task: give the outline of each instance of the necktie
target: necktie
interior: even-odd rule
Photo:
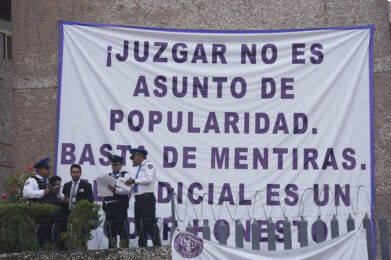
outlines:
[[[72,187],[70,197],[70,202],[69,209],[72,209],[73,201],[72,203],[73,199],[73,198],[76,194],[76,182],[72,182]]]
[[[137,193],[138,191],[138,185],[136,182],[134,185],[134,192]],[[138,176],[141,168],[141,164],[138,168],[138,169],[135,179],[138,179]]]
[[[48,179],[47,178],[43,178],[44,183],[47,184],[48,184]]]

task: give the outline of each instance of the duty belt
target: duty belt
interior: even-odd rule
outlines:
[[[147,198],[154,197],[154,193],[152,192],[147,192],[149,193],[144,193],[139,195],[135,195],[135,199],[138,200],[144,199]]]

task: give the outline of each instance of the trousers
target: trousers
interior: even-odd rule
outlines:
[[[134,208],[136,227],[137,232],[139,237],[138,244],[139,247],[147,247],[147,234],[151,235],[152,241],[154,246],[160,246],[161,244],[159,228],[158,228],[156,216],[155,217],[156,209],[156,200],[154,196],[146,196],[148,197],[142,196],[137,196],[135,201]]]

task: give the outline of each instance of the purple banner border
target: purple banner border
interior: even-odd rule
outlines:
[[[79,22],[60,20],[60,26],[59,31],[60,35],[59,44],[59,61],[58,84],[57,133],[55,161],[55,165],[54,174],[57,175],[57,164],[59,139],[60,123],[61,92],[62,82],[63,49],[64,35],[64,25],[71,25],[88,26],[103,27],[126,28],[131,29],[153,31],[178,32],[191,33],[204,33],[219,34],[223,33],[234,34],[249,34],[272,33],[299,32],[306,31],[340,30],[370,29],[370,43],[368,51],[369,53],[369,81],[370,125],[370,144],[371,156],[370,154],[371,162],[371,203],[372,231],[373,253],[374,257],[376,257],[375,211],[374,171],[374,133],[373,129],[374,125],[373,120],[374,119],[373,98],[373,37],[375,29],[373,24],[358,26],[339,27],[317,28],[294,29],[278,30],[216,30],[194,29],[180,29],[164,28],[142,27],[137,27],[121,25],[98,24],[94,23]]]
[[[371,155],[371,203],[372,235],[373,255],[376,259],[376,235],[375,230],[376,226],[375,217],[375,192],[374,187],[375,183],[374,176],[374,109],[373,96],[374,96],[373,92],[374,88],[373,83],[373,38],[375,30],[374,25],[369,25],[370,33],[370,39],[368,53],[369,51],[369,86],[370,86],[369,90],[370,112],[370,146],[371,152],[370,157]]]
[[[127,28],[131,29],[153,31],[180,32],[189,33],[218,33],[241,34],[248,34],[271,33],[277,33],[292,32],[311,31],[334,30],[344,30],[365,29],[369,29],[373,28],[373,25],[352,26],[344,27],[338,27],[316,28],[295,29],[277,30],[218,30],[196,29],[182,29],[166,28],[144,27],[132,26],[118,25],[100,24],[83,22],[79,22],[60,20],[60,27],[67,25],[92,26],[99,27]]]
[[[57,132],[56,145],[55,158],[54,175],[57,175],[57,166],[58,162],[57,160],[59,152],[58,151],[59,140],[60,122],[60,118],[61,98],[62,76],[63,53],[64,37],[64,33],[62,21],[60,21],[59,36],[59,57],[58,64],[59,68],[58,73],[58,95],[57,120]]]

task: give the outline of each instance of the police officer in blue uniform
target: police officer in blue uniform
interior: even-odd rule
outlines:
[[[131,155],[130,159],[132,159],[134,164],[138,167],[135,179],[129,179],[126,183],[127,185],[134,184],[133,188],[135,195],[134,213],[135,215],[136,228],[139,238],[138,243],[139,247],[147,247],[147,233],[152,237],[152,242],[154,246],[160,246],[161,244],[159,228],[158,228],[156,216],[156,199],[154,195],[156,176],[156,168],[152,162],[147,160],[147,151],[143,149],[130,149]]]
[[[36,175],[32,177],[27,179],[24,185],[23,194],[24,198],[31,202],[46,203],[56,205],[60,204],[64,199],[64,195],[60,192],[61,186],[56,184],[55,183],[55,179],[52,185],[49,184],[50,169],[49,158],[44,158],[35,164],[33,168],[36,168]],[[54,217],[50,224],[41,225],[38,230],[37,234],[39,245],[41,246],[48,242],[53,242],[57,240],[52,235],[52,224],[53,224],[59,221]]]
[[[121,188],[108,185],[108,189],[113,192],[113,196],[108,197],[104,197],[102,203],[102,207],[106,215],[105,224],[108,230],[109,242],[109,248],[115,248],[117,244],[117,235],[121,236],[120,237],[120,247],[129,247],[128,231],[127,218],[127,213],[129,206],[129,192]],[[125,171],[121,171],[123,164],[124,158],[112,154],[110,158],[112,167],[112,171],[109,175],[117,179],[121,177],[126,181],[130,178],[129,173]]]

